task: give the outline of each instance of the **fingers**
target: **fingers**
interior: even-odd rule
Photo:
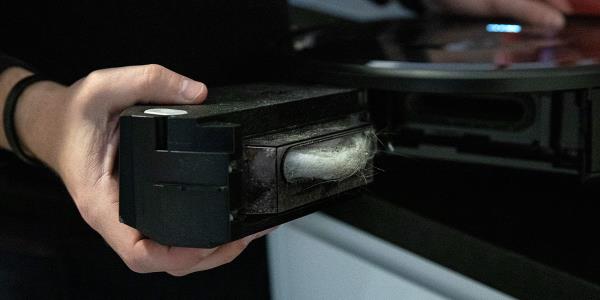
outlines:
[[[175,276],[183,276],[192,273],[211,269],[231,262],[243,252],[250,242],[269,233],[271,231],[264,231],[224,245],[215,248],[209,249],[174,247],[168,247],[157,243],[149,239],[144,239],[138,238],[128,252],[122,257],[125,262],[133,271],[141,273],[158,272],[167,272]],[[136,240],[136,236],[132,235],[132,240]]]
[[[211,269],[231,262],[241,254],[246,248],[250,242],[267,234],[273,230],[267,230],[221,246],[216,248],[209,249],[174,247],[169,247],[161,245],[149,239],[137,239],[129,252],[122,257],[125,262],[133,271],[141,273],[156,272],[167,272],[175,276],[183,276],[192,273]]]
[[[564,26],[566,21],[562,9],[568,10],[569,9],[563,0],[550,0],[546,2],[533,1],[529,0],[495,0],[490,7],[490,13],[495,16],[510,17],[522,22],[534,25],[551,27],[556,28],[560,28]]]
[[[568,13],[572,10],[568,0],[462,0],[458,1],[454,0],[435,0],[434,2],[438,8],[445,12],[475,16],[494,17],[504,17],[513,18],[521,22],[534,25],[559,28],[565,25],[565,19],[563,13]]]
[[[196,272],[203,271],[217,267],[231,262],[243,252],[250,242],[266,235],[277,228],[272,228],[249,236],[244,238],[219,247],[216,251],[195,265],[183,270],[169,271],[167,272],[174,276],[182,276]]]
[[[129,268],[139,273],[162,272],[168,270],[176,270],[185,269],[197,264],[217,250],[217,248],[210,249],[171,247],[165,246],[149,239],[144,238],[138,231],[124,224],[119,222],[118,207],[118,203],[114,202],[105,204],[105,206],[98,209],[99,213],[90,224],[96,230],[104,237],[106,241],[119,255]]]
[[[196,272],[210,269],[233,261],[247,246],[252,240],[262,237],[276,228],[269,229],[219,247],[209,249],[174,247],[165,246],[144,237],[136,230],[118,221],[118,203],[113,203],[104,209],[106,213],[99,216],[100,225],[96,221],[93,227],[102,235],[110,246],[115,250],[130,269],[139,273],[162,272],[168,272],[176,276],[181,276]]]
[[[130,269],[139,273],[162,272],[168,270],[176,270],[188,268],[197,264],[217,250],[217,248],[209,249],[170,247],[162,245],[154,241],[145,238],[136,230],[129,226],[119,222],[118,201],[113,201],[105,203],[97,209],[97,213],[94,221],[88,223],[103,236],[106,241],[116,252]]]
[[[174,276],[184,276],[192,273],[210,269],[232,262],[248,245],[251,241],[253,237],[246,237],[244,239],[232,242],[219,247],[215,252],[201,260],[197,264],[188,266],[185,269],[183,268],[167,270],[168,273]]]
[[[84,81],[85,90],[95,94],[83,98],[104,99],[104,103],[108,104],[111,112],[119,112],[126,108],[139,103],[168,104],[199,104],[207,97],[207,87],[202,83],[181,75],[159,65],[146,65],[107,69],[95,71],[89,74]]]
[[[162,272],[172,270],[179,270],[200,264],[214,253],[219,251],[221,248],[204,249],[198,248],[170,247],[159,244],[156,242],[146,238],[136,241],[129,253],[131,255],[128,262],[126,261],[132,270],[143,273],[154,272]]]
[[[159,65],[151,65],[139,66],[131,67],[131,71],[126,72],[131,78],[132,86],[134,90],[133,93],[138,92],[138,98],[145,99],[150,103],[155,103],[168,104],[173,103],[182,104],[197,103],[203,100],[207,94],[206,86],[202,83],[187,78]]]
[[[568,0],[546,0],[547,3],[561,11],[562,13],[566,14],[570,14],[573,12],[573,8],[570,1]]]

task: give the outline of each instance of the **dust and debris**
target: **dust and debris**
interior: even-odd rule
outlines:
[[[370,129],[361,133],[295,148],[289,150],[285,157],[283,171],[285,179],[290,183],[295,183],[318,180],[329,181],[341,180],[349,177],[365,169],[375,153],[377,139],[373,130]]]

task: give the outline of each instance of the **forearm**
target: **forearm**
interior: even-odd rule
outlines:
[[[60,111],[58,105],[60,102],[60,92],[66,88],[56,83],[49,81],[43,81],[34,84],[28,87],[19,98],[14,117],[17,134],[20,140],[22,147],[27,154],[51,166],[55,166],[55,159],[53,154],[56,153],[57,137],[56,131],[60,129],[59,122],[63,114]],[[3,125],[4,119],[4,108],[7,96],[10,91],[18,81],[32,74],[30,71],[20,67],[13,67],[6,70],[0,74],[0,126],[3,128],[0,131],[0,148],[8,150],[11,150],[6,137]]]

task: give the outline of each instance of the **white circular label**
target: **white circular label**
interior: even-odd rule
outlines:
[[[154,108],[152,109],[148,109],[143,112],[146,114],[156,115],[165,116],[170,116],[183,115],[187,114],[187,111],[183,110],[176,109],[160,108]]]

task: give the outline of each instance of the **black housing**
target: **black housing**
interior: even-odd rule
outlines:
[[[361,134],[370,130],[370,124],[364,122],[364,96],[359,90],[310,85],[276,84],[265,83],[215,88],[211,89],[209,97],[203,105],[162,107],[136,106],[125,111],[120,118],[121,127],[119,161],[120,183],[120,215],[123,222],[139,230],[145,235],[165,245],[196,247],[213,247],[271,227],[313,211],[322,200],[370,182],[370,176],[359,178],[352,177],[336,182],[309,182],[293,185],[282,182],[280,167],[260,169],[249,168],[256,156],[256,149],[281,152],[268,164],[275,166],[280,163],[286,148],[325,140],[350,134]],[[280,181],[276,184],[268,184],[269,197],[258,198],[255,176],[266,176]],[[148,109],[176,109],[180,114],[159,111],[157,116]],[[324,124],[338,124],[335,130],[328,130]],[[296,134],[306,128],[311,134]],[[295,134],[296,138],[289,138],[287,131]],[[322,126],[318,132],[309,129]]]

